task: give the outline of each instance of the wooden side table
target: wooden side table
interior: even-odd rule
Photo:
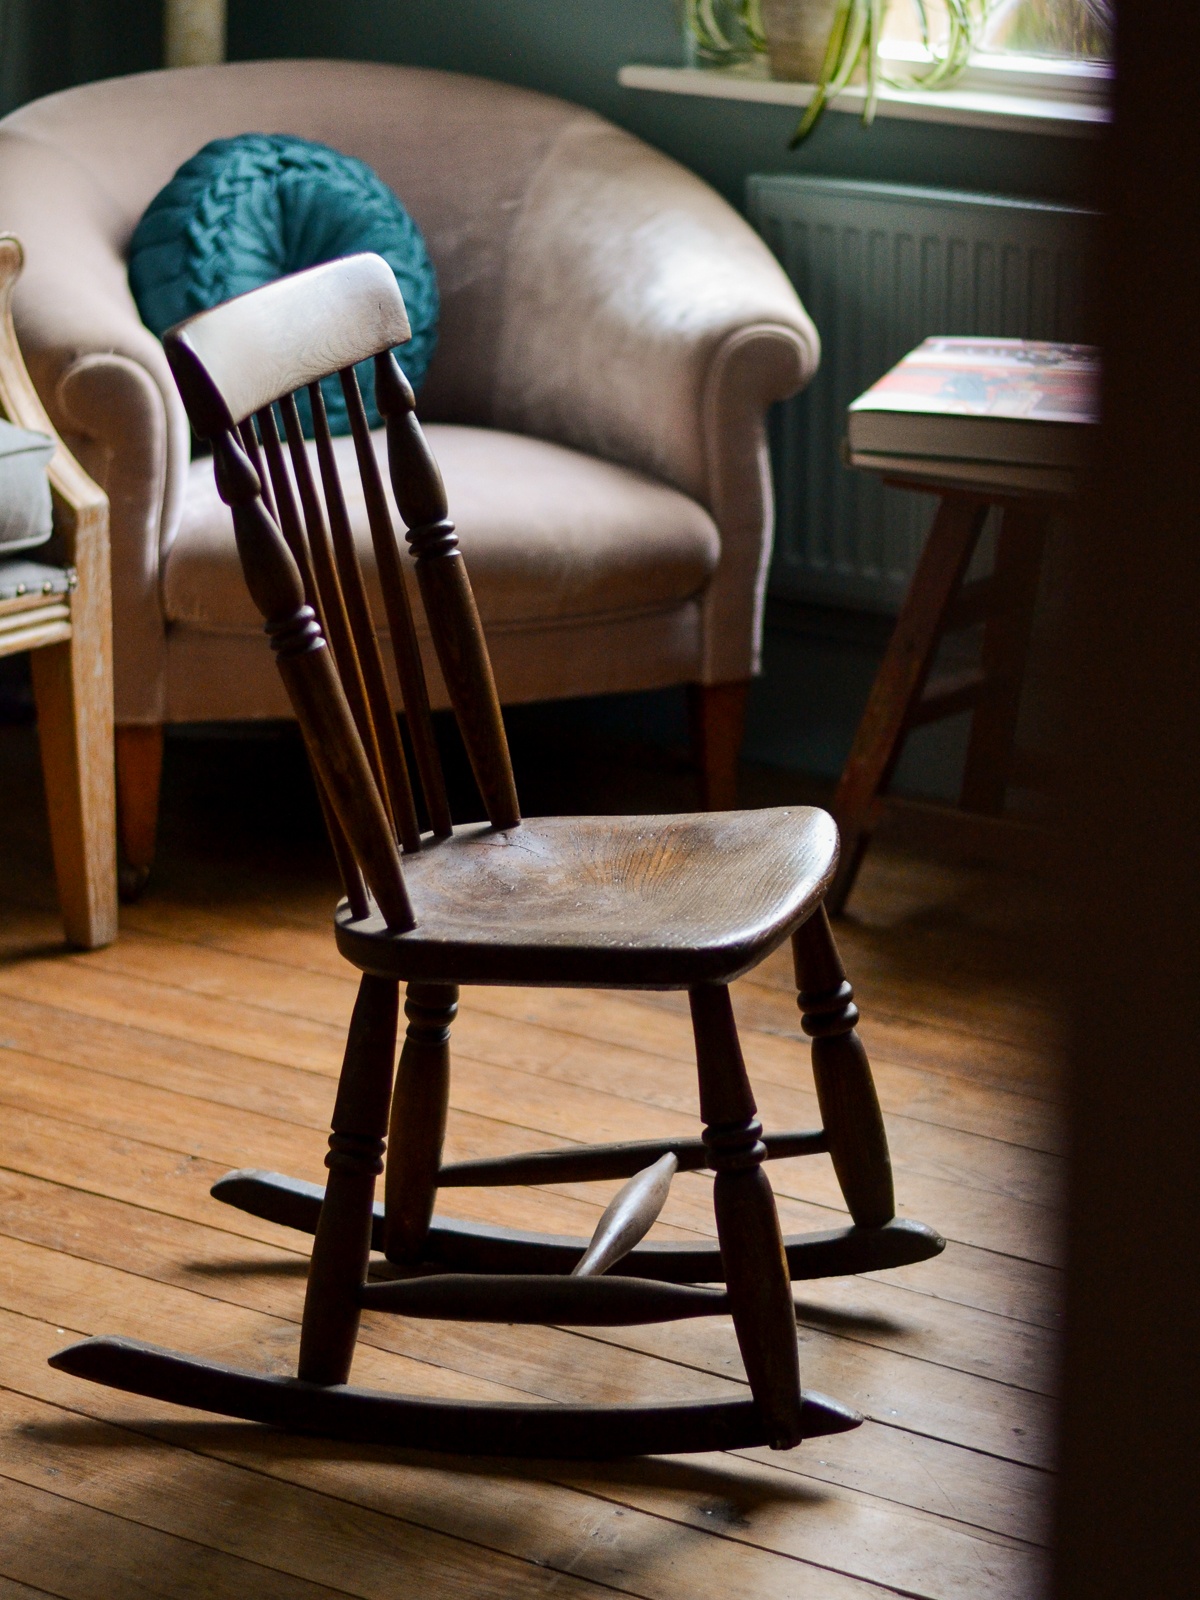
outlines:
[[[1048,526],[1052,515],[1063,507],[1064,497],[991,488],[985,483],[889,475],[883,480],[891,485],[940,495],[940,503],[830,808],[841,831],[842,853],[837,876],[825,904],[834,916],[842,911],[883,808],[883,798],[908,734],[916,727],[971,711],[971,730],[959,804],[966,811],[1000,815],[1012,771],[1017,720]],[[985,625],[980,666],[969,671],[930,679],[931,668],[943,636],[981,623]],[[993,574],[967,584],[965,577],[992,505],[1002,510]]]

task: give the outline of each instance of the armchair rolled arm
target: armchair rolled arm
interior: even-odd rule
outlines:
[[[166,645],[159,583],[161,522],[167,455],[167,425],[161,392],[143,365],[120,354],[84,354],[63,370],[55,387],[55,410],[80,462],[108,494],[110,509],[115,714],[119,724],[162,722]]]
[[[124,255],[128,226],[118,206],[91,174],[68,156],[41,141],[7,130],[0,134],[0,191],[4,196],[6,225],[22,240],[26,265],[13,299],[14,320],[29,372],[52,421],[86,470],[109,495],[114,604],[114,660],[118,722],[155,722],[162,718],[165,644],[158,580],[160,558],[172,536],[181,511],[190,450],[187,419],[158,340],[142,325],[128,287]]]
[[[717,683],[746,679],[759,669],[763,600],[773,527],[773,506],[765,430],[766,410],[803,387],[817,369],[820,338],[790,283],[765,243],[713,190],[681,166],[606,123],[581,118],[565,127],[530,185],[511,236],[494,407],[496,425],[548,438],[638,468],[688,493],[711,512],[721,534],[721,560],[703,598],[702,682]]]
[[[511,236],[502,314],[494,414],[496,425],[548,438],[640,468],[669,482],[713,509],[721,439],[708,436],[705,420],[711,384],[719,381],[720,353],[731,338],[761,342],[763,361],[739,357],[739,389],[757,381],[759,410],[801,388],[818,366],[819,339],[793,288],[764,242],[713,190],[681,166],[599,119],[581,118],[564,128],[529,186]]]

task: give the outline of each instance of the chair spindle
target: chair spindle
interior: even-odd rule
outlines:
[[[264,468],[263,457],[253,417],[247,417],[238,426],[238,432],[243,446],[259,478],[263,503],[271,516],[278,524],[279,518],[268,473]]]
[[[352,632],[325,515],[317,493],[294,395],[286,394],[278,402],[283,417],[291,464],[299,495],[317,588],[321,595],[327,635],[347,699],[385,808],[391,817],[379,749],[354,636]]]
[[[263,502],[278,525],[300,571],[306,602],[313,611],[321,628],[325,632],[324,612],[317,589],[307,542],[278,433],[273,408],[267,407],[255,414],[262,443],[260,451],[252,420],[247,418],[238,429],[259,478]],[[319,800],[344,890],[356,918],[365,917],[369,912],[366,890],[362,875],[315,763],[311,764]],[[262,471],[262,460],[265,453],[270,477]]]
[[[391,351],[375,357],[377,404],[386,421],[393,492],[416,562],[421,593],[445,682],[477,783],[492,825],[501,829],[518,825],[520,816],[507,741],[484,634],[453,524],[447,518],[447,501],[441,476],[416,417],[414,393]]]
[[[339,373],[351,425],[392,645],[393,655],[418,772],[434,836],[449,836],[453,826],[437,744],[433,730],[427,685],[398,545],[366,413],[353,367]]]
[[[279,669],[302,730],[311,761],[389,929],[403,931],[416,926],[395,840],[329,649],[312,608],[306,605],[300,571],[279,529],[262,504],[260,479],[233,431],[213,436],[217,483],[222,499],[231,507],[238,550],[249,591],[264,620]]]
[[[364,879],[324,786],[323,780],[316,768],[312,767],[316,791],[345,895],[355,918],[361,920],[371,913]]]
[[[276,520],[301,573],[307,603],[314,610],[324,634],[328,637],[325,615],[312,564],[312,560],[276,422],[274,409],[269,405],[255,414],[269,471],[269,478],[276,507]]]
[[[378,741],[385,784],[402,847],[407,851],[420,850],[420,830],[408,768],[388,687],[383,662],[343,493],[319,382],[308,385],[318,459],[335,556],[351,631],[355,640],[368,703]]]

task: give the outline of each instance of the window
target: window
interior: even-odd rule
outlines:
[[[980,45],[982,54],[1006,53],[1090,61],[1106,61],[1112,54],[1113,0],[995,0]],[[910,0],[894,0],[887,10],[883,36],[898,60],[919,60],[924,56],[918,6]],[[948,32],[948,19],[944,0],[926,0],[924,9],[928,18],[930,39],[936,51]]]
[[[889,0],[881,44],[882,80],[875,109],[877,116],[1053,135],[1092,136],[1107,122],[1113,36],[1114,0],[993,0],[982,36],[964,69],[936,88],[921,85],[934,58],[943,58],[950,27],[946,0]],[[633,89],[805,107],[814,97],[812,84],[772,78],[765,56],[756,52],[753,34],[745,25],[746,11],[755,11],[754,0],[682,0],[685,19],[712,14],[728,29],[732,43],[719,50],[703,48],[694,28],[685,28],[686,68],[632,64],[619,68],[618,82]],[[829,106],[834,111],[861,114],[867,98],[863,65]],[[921,27],[921,8],[928,20],[928,46]]]
[[[1085,60],[1109,60],[1112,54],[1114,17],[1112,0],[1000,0],[993,13],[984,42],[986,50]]]
[[[1113,0],[994,0],[980,44],[966,68],[952,86],[966,92],[1055,99],[1102,105],[1107,98],[1113,39]],[[918,6],[911,0],[894,0],[888,7],[884,29],[882,55],[897,77],[916,76],[931,56],[923,41]],[[925,0],[930,43],[936,54],[945,42],[949,24],[944,0]]]

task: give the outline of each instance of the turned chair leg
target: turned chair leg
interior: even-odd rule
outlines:
[[[709,1166],[715,1170],[714,1201],[719,1244],[732,1317],[751,1390],[766,1423],[772,1449],[789,1449],[801,1439],[801,1394],[795,1313],[789,1273],[771,1186],[761,1164],[767,1153],[735,1026],[728,990],[724,985],[702,985],[689,992],[696,1044],[704,1138]]]
[[[694,760],[699,774],[701,806],[704,810],[728,810],[736,807],[738,762],[743,741],[749,680],[714,685],[695,683],[689,685],[689,719]]]
[[[119,853],[119,885],[121,898],[127,902],[136,900],[145,886],[154,860],[163,752],[163,725],[120,725],[114,729]]]
[[[409,983],[404,1010],[409,1020],[393,1091],[385,1185],[384,1251],[390,1261],[410,1266],[420,1261],[435,1203],[447,1114],[450,1077],[450,1031],[457,1010],[458,988],[452,985]]]
[[[305,1381],[325,1385],[345,1384],[349,1376],[360,1318],[359,1292],[366,1278],[371,1248],[375,1179],[381,1173],[393,1072],[399,1008],[398,982],[364,973],[351,1021],[334,1111],[326,1165],[330,1172],[314,1241],[303,1317],[298,1376]]]
[[[886,1133],[866,1052],[856,1032],[857,1010],[823,904],[792,937],[798,1000],[804,1030],[812,1039],[811,1055],[817,1095],[833,1165],[852,1219],[859,1227],[880,1227],[895,1216],[893,1180]]]

